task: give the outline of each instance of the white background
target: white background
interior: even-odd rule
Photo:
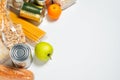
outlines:
[[[46,41],[52,44],[54,48],[54,52],[51,60],[48,62],[44,64],[34,58],[34,60],[30,68],[29,69],[33,72],[35,76],[35,80],[120,80],[120,0],[77,0],[76,4],[75,4],[69,8],[63,11],[61,16],[60,16],[59,20],[52,22],[48,21],[45,17],[43,21],[43,22],[39,27],[48,33],[46,35],[42,40],[42,41]]]

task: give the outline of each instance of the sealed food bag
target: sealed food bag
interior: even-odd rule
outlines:
[[[42,7],[38,6],[40,7],[38,11],[37,9],[39,8],[35,9],[37,8],[33,6],[29,3],[24,3],[23,6],[21,9],[18,17],[17,10],[16,12],[15,10],[17,9],[15,9],[9,5],[11,3],[6,2],[8,3],[9,12],[7,13],[10,13],[6,15],[8,15],[7,17],[9,21],[5,21],[10,23],[8,24],[12,26],[6,28],[10,28],[8,29],[3,28],[2,32],[5,33],[7,34],[5,35],[9,35],[12,36],[16,35],[16,37],[10,37],[14,40],[9,39],[7,40],[14,41],[15,44],[18,43],[26,42],[34,46],[34,45],[40,41],[40,40],[46,33],[45,31],[39,28],[30,22],[32,22],[34,21],[29,18],[31,18],[39,21],[39,19],[40,17],[40,21],[41,23],[42,19],[40,16],[44,14],[44,10],[42,9],[45,7]],[[4,41],[7,45],[9,47],[13,45],[12,42],[7,41],[7,44],[6,41]],[[40,13],[39,17],[36,17],[36,16],[32,14],[35,12],[40,12]],[[8,30],[13,31],[10,33],[15,33],[11,35],[7,33]],[[1,19],[2,23],[6,22],[3,20],[3,21]],[[9,36],[5,36],[5,37],[9,38]],[[21,18],[22,17],[25,17],[23,18],[25,19]],[[26,9],[22,9],[22,8],[24,8]],[[30,19],[29,21],[27,20]],[[19,0],[21,1],[23,0]],[[37,13],[36,15],[38,15]],[[20,18],[19,16],[20,16],[21,16]],[[12,19],[12,23],[11,21]],[[33,12],[30,12],[31,11]],[[17,39],[18,38],[20,39]]]
[[[19,22],[22,26],[23,31],[26,37],[26,42],[33,45],[33,46],[40,41],[40,39],[44,37],[46,33],[46,32],[38,27],[27,21],[23,19],[18,17],[16,14],[11,11],[10,12],[10,17],[13,22],[17,24],[19,24]]]
[[[9,51],[6,47],[2,41],[2,32],[0,31],[0,64],[3,64],[8,58],[9,60]],[[2,26],[1,22],[2,24],[2,14],[5,14],[3,13],[2,13],[4,9],[3,8],[2,10],[4,3],[5,5],[4,0],[0,0],[0,29],[2,28],[1,25]]]
[[[65,9],[69,7],[75,3],[77,1],[75,0],[53,0],[54,3],[60,4],[61,8],[64,9]]]
[[[8,11],[6,7],[7,1],[5,0],[0,0],[0,30],[2,35],[1,39],[2,37],[2,40],[6,46],[6,47],[10,49],[13,45],[20,43],[24,43],[25,41],[25,36],[22,30],[22,29],[21,25],[17,24],[15,24],[10,20]]]

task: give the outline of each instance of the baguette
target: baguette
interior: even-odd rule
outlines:
[[[0,65],[0,80],[34,80],[33,73],[31,71],[24,69],[20,69],[6,66],[2,65]]]

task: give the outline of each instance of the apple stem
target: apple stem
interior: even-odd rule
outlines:
[[[50,59],[51,61],[52,59],[50,55],[49,53],[48,56]]]

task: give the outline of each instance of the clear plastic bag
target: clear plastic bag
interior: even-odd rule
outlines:
[[[65,9],[69,7],[77,1],[75,0],[53,0],[54,3],[60,4],[62,9]]]
[[[21,43],[25,42],[25,36],[22,30],[21,25],[17,24],[12,24],[14,23],[10,20],[9,15],[9,13],[7,7],[6,8],[7,2],[7,0],[0,0],[0,64],[5,65],[12,65],[12,62],[9,55],[9,50],[14,44]]]
[[[8,11],[6,7],[7,3],[7,0],[0,0],[0,29],[2,36],[3,37],[1,37],[3,42],[6,46],[6,47],[10,49],[14,44],[23,43],[25,42],[25,36],[22,30],[21,25],[17,24],[12,24],[14,23],[10,20]]]
[[[75,3],[77,1],[75,0],[46,0],[45,3],[46,3],[46,7],[47,7],[52,4],[55,3],[59,4],[63,10],[69,7]]]

